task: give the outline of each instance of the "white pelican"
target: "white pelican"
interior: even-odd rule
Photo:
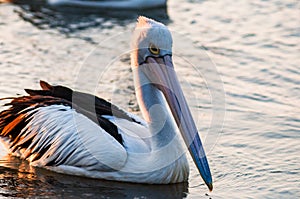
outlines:
[[[163,24],[141,16],[138,20],[132,39],[131,64],[134,76],[136,95],[144,120],[130,113],[124,111],[109,102],[92,95],[75,91],[63,86],[53,86],[43,81],[39,82],[43,90],[33,90],[25,89],[29,96],[14,97],[11,102],[7,103],[8,108],[0,113],[0,134],[7,144],[9,152],[29,161],[34,166],[41,167],[61,173],[104,179],[139,183],[164,184],[188,181],[189,169],[184,149],[181,143],[185,143],[203,179],[210,190],[212,190],[212,179],[209,167],[199,135],[176,76],[172,61],[172,40],[171,33]]]
[[[115,9],[146,9],[158,7],[165,7],[166,5],[166,0],[48,0],[48,3],[53,6],[74,6],[91,7],[96,8]]]

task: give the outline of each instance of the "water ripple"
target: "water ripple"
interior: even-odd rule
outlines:
[[[215,140],[209,140],[215,146],[207,153],[214,179],[214,191],[208,194],[195,166],[191,162],[191,173],[189,183],[169,186],[141,186],[111,182],[104,182],[58,175],[43,170],[33,169],[25,162],[7,158],[4,150],[0,147],[0,154],[5,157],[0,159],[0,195],[5,198],[20,197],[84,197],[95,198],[99,197],[130,198],[260,198],[300,198],[299,164],[300,116],[300,31],[299,16],[300,2],[291,0],[285,1],[271,0],[237,1],[223,0],[209,1],[187,0],[168,1],[168,8],[160,10],[130,12],[99,12],[99,10],[81,10],[78,14],[78,8],[53,9],[41,1],[18,0],[15,4],[0,4],[0,64],[1,68],[0,83],[0,97],[12,96],[17,93],[24,94],[23,87],[37,88],[37,83],[40,79],[72,87],[83,62],[98,43],[120,32],[133,30],[136,16],[143,14],[164,22],[175,32],[185,34],[193,43],[203,47],[215,64],[223,81],[226,95],[226,118],[221,132],[212,132],[221,135]],[[79,89],[87,92],[91,91],[109,99],[114,89],[114,99],[120,106],[138,112],[133,90],[128,55],[113,63],[114,71],[101,78],[101,87],[96,87],[89,81],[83,81]],[[184,63],[177,62],[180,73],[188,80],[199,96],[199,102],[191,95],[187,97],[193,111],[200,111],[199,126],[202,132],[207,132],[210,127],[212,106],[210,96],[204,80],[185,67]],[[99,53],[99,57],[111,59],[117,49],[129,49],[129,43],[121,42],[116,45],[104,47]],[[86,69],[84,80],[95,77],[95,73],[102,61],[91,61]],[[187,58],[199,58],[199,52],[191,52]],[[212,88],[216,90],[223,88]]]

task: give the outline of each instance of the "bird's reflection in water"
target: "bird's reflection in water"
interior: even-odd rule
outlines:
[[[144,184],[126,183],[93,179],[86,178],[66,175],[56,173],[43,169],[33,167],[28,164],[28,162],[12,156],[8,155],[1,158],[0,163],[0,197],[24,197],[28,198],[39,197],[77,198],[89,197],[90,198],[153,198],[157,199],[162,198],[185,198],[188,191],[188,183],[182,183],[166,185],[150,185]]]
[[[167,24],[169,23],[169,18],[166,7],[157,8],[153,8],[148,10],[106,10],[97,8],[71,7],[67,6],[57,7],[52,7],[47,4],[46,0],[40,1],[42,0],[31,1],[33,0],[11,0],[17,6],[15,10],[22,19],[31,23],[35,26],[41,29],[55,29],[62,33],[68,34],[85,29],[92,28],[96,27],[102,29],[111,29],[116,25],[121,26],[125,26],[133,22],[140,15],[144,15]]]

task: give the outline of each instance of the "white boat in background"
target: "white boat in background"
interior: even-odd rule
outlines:
[[[166,0],[111,0],[113,1],[105,0],[47,0],[50,5],[55,6],[70,6],[91,7],[95,8],[112,9],[124,9],[128,10],[139,9],[148,9],[158,7],[162,7],[166,6]]]

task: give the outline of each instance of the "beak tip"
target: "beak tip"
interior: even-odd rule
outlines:
[[[210,193],[213,189],[213,184],[212,183],[208,183],[207,185],[209,189]]]

